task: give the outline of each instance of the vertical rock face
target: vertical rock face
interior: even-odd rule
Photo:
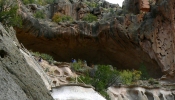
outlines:
[[[140,1],[139,3],[140,0],[125,0],[123,3],[123,9],[127,9],[126,10],[135,14],[139,14],[140,10],[139,8],[140,4],[139,5]]]
[[[0,100],[53,100],[49,93],[40,77],[33,68],[29,66],[24,57],[21,53],[18,48],[19,46],[17,39],[15,38],[15,34],[16,34],[13,29],[14,28],[7,29],[5,30],[3,26],[0,23]]]
[[[150,8],[150,5],[148,0],[140,0],[139,3],[139,7],[141,11],[145,12],[149,12]]]
[[[141,42],[141,44],[145,51],[149,53],[150,56],[154,58],[158,61],[158,60],[160,61],[159,65],[162,66],[162,70],[165,72],[168,72],[172,74],[175,69],[175,61],[174,63],[175,57],[174,49],[175,41],[174,39],[175,29],[174,25],[175,21],[174,22],[175,15],[175,1],[173,0],[161,0],[157,1],[157,3],[158,6],[155,6],[149,14],[145,17],[146,19],[140,28],[140,33],[141,39],[145,40]],[[151,15],[151,19],[150,17]]]
[[[139,14],[141,12],[149,12],[150,10],[150,1],[148,0],[125,0],[123,4],[123,8],[127,10],[132,13],[137,14]]]

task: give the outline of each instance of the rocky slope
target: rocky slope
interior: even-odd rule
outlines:
[[[53,99],[48,91],[45,86],[43,82],[43,81],[35,70],[31,67],[29,65],[25,59],[19,48],[20,46],[17,39],[16,38],[16,34],[13,28],[4,28],[0,23],[0,100],[53,100]]]

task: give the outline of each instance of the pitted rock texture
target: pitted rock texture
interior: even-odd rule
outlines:
[[[38,75],[34,69],[29,66],[24,57],[21,53],[17,45],[19,45],[19,44],[15,36],[16,33],[15,32],[12,28],[7,29],[9,28],[4,29],[4,28],[0,23],[0,100],[53,100],[53,99],[48,91],[45,86],[39,75]]]
[[[140,13],[145,12],[149,12],[150,10],[150,6],[155,4],[156,1],[154,0],[125,0],[123,3],[123,9],[127,10],[129,13],[139,14]]]
[[[117,100],[115,99],[120,100],[175,100],[175,95],[174,93],[175,91],[171,90],[173,91],[169,90],[165,90],[158,88],[152,88],[136,87],[109,87],[108,89],[108,93],[111,99],[112,100]]]
[[[174,54],[175,56],[174,49],[174,37],[175,32],[174,34],[175,27],[174,29],[175,7],[175,1],[173,0],[159,0],[156,5],[158,6],[153,7],[152,11],[145,17],[146,19],[143,23],[139,30],[140,38],[145,40],[140,42],[145,51],[149,53],[150,56],[160,61],[159,65],[162,67],[162,71],[170,73],[169,74],[168,76],[174,77],[175,64],[174,60],[175,60]],[[151,19],[150,17],[151,15]]]

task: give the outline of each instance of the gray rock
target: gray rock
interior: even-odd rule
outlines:
[[[15,36],[15,30],[14,32],[13,28],[7,28],[5,29],[0,23],[0,100],[53,100],[53,99],[50,94],[43,82],[43,81],[36,71],[31,67],[29,66],[24,57],[21,53],[19,49],[20,46]]]

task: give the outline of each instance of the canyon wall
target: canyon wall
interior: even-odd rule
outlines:
[[[17,33],[17,37],[27,48],[32,50],[50,54],[58,61],[70,61],[71,58],[82,59],[87,60],[88,64],[110,64],[119,69],[138,69],[142,65],[146,66],[149,71],[149,74],[154,77],[161,77],[163,72],[172,76],[174,72],[174,36],[174,0],[160,0],[153,4],[151,4],[150,10],[144,10],[140,12],[141,8],[135,8],[127,13],[123,13],[123,15],[114,15],[109,18],[111,19],[101,19],[97,22],[91,23],[80,21],[74,21],[71,23],[58,23],[51,22],[46,19],[35,19],[25,6],[21,6],[21,15],[23,15],[24,21],[24,28],[16,28]],[[140,1],[131,2],[130,0],[125,0],[124,8],[129,8],[137,2],[141,2],[147,5],[148,2],[144,3],[144,0]],[[116,6],[116,12],[122,10]],[[78,5],[82,4],[82,2],[79,3],[77,2]],[[109,4],[109,8],[113,6]],[[70,2],[67,4],[71,4]]]

